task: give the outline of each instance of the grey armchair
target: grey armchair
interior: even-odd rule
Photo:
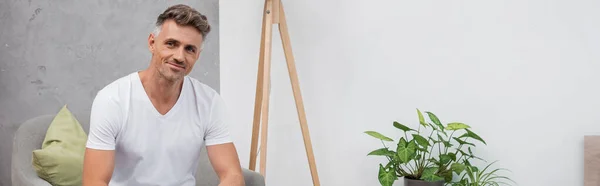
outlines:
[[[15,134],[13,144],[12,165],[11,170],[12,186],[50,186],[50,184],[44,180],[38,177],[32,166],[32,151],[41,147],[46,131],[55,116],[52,115],[45,115],[33,118],[23,123],[19,128]],[[196,186],[217,186],[219,182],[218,176],[214,171],[206,155],[205,149],[203,149],[202,156],[200,157],[200,164],[196,176]],[[243,169],[243,173],[245,180],[246,186],[264,186],[265,184],[264,178],[256,172],[247,169]]]

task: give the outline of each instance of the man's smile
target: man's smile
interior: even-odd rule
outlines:
[[[170,68],[174,68],[178,70],[185,70],[185,67],[182,65],[177,64],[173,62],[167,62],[168,65],[172,67]]]

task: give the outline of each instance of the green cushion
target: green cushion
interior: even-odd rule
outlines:
[[[39,177],[47,181],[54,186],[59,185],[81,185],[81,180],[83,169],[83,160],[87,136],[80,124],[65,104],[57,114],[47,130],[47,132],[41,148],[33,151],[33,159],[32,163],[35,170]]]

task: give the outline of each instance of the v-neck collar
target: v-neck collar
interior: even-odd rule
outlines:
[[[173,107],[167,111],[164,115],[159,112],[150,99],[141,81],[141,79],[139,75],[139,71],[134,73],[133,74],[134,80],[137,85],[140,89],[143,95],[142,98],[145,103],[149,106],[155,116],[159,118],[167,118],[176,113],[178,110],[185,95],[187,95],[183,93],[187,90],[187,84],[188,80],[186,76],[183,79],[182,87],[177,100]]]

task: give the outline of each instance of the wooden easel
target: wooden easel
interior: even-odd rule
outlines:
[[[286,21],[283,7],[280,0],[265,0],[263,15],[262,31],[260,47],[259,65],[257,79],[255,103],[251,145],[249,169],[254,171],[256,167],[257,143],[258,143],[259,129],[261,134],[260,147],[260,174],[266,177],[267,132],[268,126],[269,98],[272,37],[273,24],[278,24],[284,52],[287,63],[289,74],[294,96],[307,156],[312,178],[313,185],[320,186],[308,128],[297,74],[293,55]]]

